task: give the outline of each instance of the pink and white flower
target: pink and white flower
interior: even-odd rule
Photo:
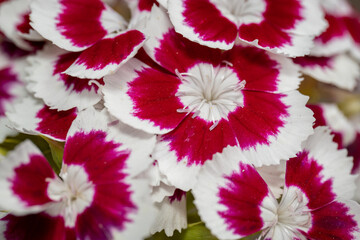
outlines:
[[[131,28],[127,29],[128,23],[116,12],[100,0],[36,0],[31,3],[31,26],[39,32],[42,36],[51,41],[59,47],[69,51],[78,52],[82,51],[72,65],[67,68],[65,73],[75,77],[86,78],[100,78],[114,71],[129,59],[134,56],[145,40],[144,34],[137,30]]]
[[[251,156],[255,165],[271,165],[295,155],[300,148],[300,143],[312,133],[312,112],[304,106],[308,99],[295,91],[300,81],[298,69],[289,59],[272,54],[257,48],[238,46],[227,52],[208,48],[189,41],[183,38],[175,32],[166,15],[159,8],[154,8],[154,16],[148,23],[154,34],[144,45],[145,50],[160,66],[146,64],[136,59],[132,59],[112,75],[105,77],[105,85],[103,89],[105,105],[113,115],[125,123],[150,133],[160,134],[153,156],[158,162],[160,170],[174,186],[186,191],[194,184],[196,174],[206,160],[211,160],[214,154],[221,152],[226,148],[240,148],[246,155]]]
[[[319,239],[323,240],[330,239],[358,239],[360,232],[360,205],[350,200],[354,194],[355,186],[354,182],[355,176],[350,175],[352,164],[352,159],[346,156],[346,150],[338,150],[337,145],[333,142],[329,130],[324,127],[320,127],[315,130],[314,135],[310,136],[303,146],[303,150],[295,157],[286,162],[285,188],[280,201],[275,198],[265,182],[260,176],[252,165],[240,162],[235,158],[240,158],[246,161],[246,157],[239,152],[237,156],[226,153],[218,154],[215,161],[207,163],[200,174],[198,183],[193,190],[196,205],[199,211],[200,216],[212,233],[220,239],[237,239],[261,231],[260,239]],[[222,162],[226,159],[226,165]]]
[[[41,152],[29,140],[22,143],[0,163],[1,208],[8,210],[10,214],[1,220],[5,228],[1,228],[4,239],[19,239],[30,234],[37,239],[111,239],[117,238],[126,239],[139,239],[145,237],[148,233],[154,212],[150,199],[148,186],[145,180],[135,178],[139,172],[144,170],[150,163],[148,156],[154,144],[154,137],[117,125],[108,126],[107,115],[89,109],[80,113],[72,125],[67,136],[64,151],[64,157],[60,177],[56,175]]]
[[[300,0],[230,0],[226,1],[218,0],[172,0],[167,3],[170,18],[175,27],[176,32],[181,34],[190,40],[212,48],[219,48],[225,50],[231,49],[238,40],[249,43],[258,47],[277,53],[285,54],[291,56],[301,56],[309,53],[312,43],[314,37],[322,32],[326,26],[318,1]]]

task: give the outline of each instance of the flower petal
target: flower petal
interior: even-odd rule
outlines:
[[[348,145],[355,140],[356,134],[355,129],[351,123],[335,104],[327,103],[322,103],[314,105],[307,105],[314,113],[315,120],[314,127],[315,128],[319,126],[327,126],[331,129],[334,136],[334,141],[339,144],[339,149],[343,147]]]
[[[265,0],[266,4],[266,10],[262,13],[263,17],[263,21],[256,23],[241,24],[239,28],[239,38],[242,40],[259,47],[277,53],[288,55],[292,57],[297,56],[302,56],[308,54],[313,44],[313,38],[324,30],[327,25],[326,21],[323,18],[323,13],[317,1],[305,0],[301,1],[293,0],[290,1],[286,0],[277,1]]]
[[[21,132],[24,132],[28,134],[36,135],[40,134],[55,140],[60,141],[64,141],[67,133],[72,122],[75,118],[77,114],[75,109],[71,109],[67,111],[59,111],[52,109],[45,105],[40,101],[30,97],[26,97],[22,102],[18,102],[13,105],[13,110],[6,112],[6,115],[11,122],[11,127],[12,127]]]
[[[316,209],[324,206],[339,197],[346,199],[350,199],[353,197],[355,189],[355,176],[350,175],[353,163],[351,158],[347,157],[347,152],[343,149],[338,151],[337,144],[332,141],[332,137],[328,128],[324,127],[317,127],[314,134],[308,138],[308,140],[304,142],[302,151],[296,155],[298,156],[287,161],[286,178],[285,176],[286,186],[296,186],[302,190],[309,200],[308,207],[311,209]]]
[[[74,63],[63,73],[65,73],[75,77],[86,78],[93,78],[97,79],[112,73],[137,53],[137,52],[143,44],[145,40],[145,36],[140,32],[136,30],[129,30],[113,36],[111,35],[106,37],[81,53]]]
[[[39,212],[46,208],[46,203],[52,202],[50,198],[49,198],[47,193],[48,179],[52,179],[57,177],[56,175],[47,161],[40,151],[28,140],[26,140],[9,153],[0,163],[0,177],[1,195],[0,204],[1,208],[12,212],[13,214],[20,215]]]
[[[29,24],[28,19],[29,15],[28,15],[30,11],[28,1],[18,0],[13,0],[0,4],[0,29],[7,38],[8,38],[20,48],[24,50],[31,51],[35,49],[24,37],[24,35],[31,37],[30,33],[35,36],[35,40],[41,40],[42,38],[32,30]]]
[[[360,76],[360,68],[357,62],[345,54],[341,54],[333,56],[325,57],[318,57],[310,56],[294,58],[293,61],[301,67],[302,72],[322,82],[332,84],[340,88],[347,90],[353,90],[355,87]]]
[[[237,34],[237,28],[236,24],[220,11],[217,6],[208,0],[173,0],[168,2],[168,9],[170,18],[175,27],[176,32],[181,34],[190,40],[212,48],[219,48],[225,50],[231,49],[234,45]]]
[[[160,231],[164,230],[166,235],[169,237],[173,236],[174,231],[177,230],[181,233],[181,229],[187,228],[187,223],[186,200],[186,193],[180,190],[176,190],[174,195],[169,197],[165,197],[161,203],[157,203],[156,205],[159,211],[155,220],[151,228],[151,233],[153,234]]]
[[[111,114],[118,118],[125,123],[142,130],[151,133],[164,133],[168,132],[177,126],[184,116],[176,112],[176,109],[182,108],[183,106],[175,95],[180,81],[176,77],[149,67],[145,64],[135,59],[131,59],[130,61],[118,70],[115,74],[105,77],[105,85],[103,89],[105,104]]]
[[[0,220],[1,224],[5,224],[5,229],[0,233],[3,237],[3,239],[10,240],[30,239],[45,240],[53,240],[70,239],[74,239],[75,237],[70,229],[65,228],[62,217],[51,217],[45,214],[35,214],[18,217],[10,214]]]
[[[36,0],[31,3],[31,13],[30,17],[31,21],[31,26],[47,39],[51,41],[58,46],[70,51],[80,51],[91,46],[110,33],[114,31],[123,29],[125,22],[122,17],[100,0]]]
[[[337,239],[358,239],[360,232],[360,207],[358,203],[350,200],[336,200],[325,206],[316,210],[312,211],[312,228],[306,234],[312,239],[322,239],[326,240]]]
[[[214,235],[220,239],[237,239],[259,231],[269,226],[274,219],[277,208],[277,203],[264,181],[252,166],[244,163],[250,161],[238,151],[225,151],[215,156],[213,161],[207,162],[199,175],[199,181],[192,191],[195,198],[194,202],[199,212],[201,218]]]
[[[43,99],[48,106],[60,110],[67,110],[76,107],[80,110],[96,104],[101,99],[101,95],[99,94],[98,85],[103,85],[102,79],[100,80],[82,79],[69,76],[63,73],[77,58],[79,54],[77,53],[70,53],[58,48],[53,45],[47,45],[44,49],[40,51],[34,56],[28,58],[30,63],[27,69],[29,83],[27,87],[33,92],[36,97]],[[92,84],[92,82],[96,82],[96,84]]]

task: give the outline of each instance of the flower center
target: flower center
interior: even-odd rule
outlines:
[[[222,13],[224,16],[237,23],[238,27],[242,24],[256,23],[260,23],[263,19],[263,13],[266,9],[266,2],[263,0],[213,0],[214,3]]]
[[[311,226],[311,215],[310,211],[307,206],[308,200],[305,194],[301,190],[296,187],[290,186],[288,189],[287,186],[284,190],[284,193],[280,202],[277,213],[278,217],[277,222],[275,227],[282,229],[290,236],[295,237],[299,237],[303,235],[298,231],[300,230],[306,232]]]
[[[184,108],[176,110],[179,112],[193,113],[193,118],[198,117],[213,123],[209,130],[213,130],[221,119],[227,119],[228,113],[233,111],[238,107],[244,107],[243,95],[241,90],[245,88],[246,80],[240,81],[236,73],[230,68],[232,64],[226,62],[224,66],[217,66],[215,68],[212,64],[204,63],[197,64],[185,73],[181,73],[176,70],[175,72],[182,82],[180,85],[176,94],[180,99],[184,106]]]
[[[55,216],[60,215],[64,216],[66,226],[71,227],[75,226],[75,222],[78,214],[81,214],[92,202],[94,194],[94,187],[91,181],[88,180],[88,176],[84,169],[80,166],[76,165],[72,165],[68,166],[64,166],[60,174],[61,178],[51,179],[48,186],[48,196],[55,202],[49,208],[47,212],[51,215]]]

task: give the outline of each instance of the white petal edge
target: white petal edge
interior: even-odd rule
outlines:
[[[29,140],[25,140],[25,141],[19,144],[13,151],[9,152],[5,158],[0,163],[0,193],[2,201],[0,203],[0,208],[5,209],[15,215],[24,215],[32,213],[37,213],[43,211],[46,207],[46,205],[37,205],[29,207],[20,198],[16,197],[11,188],[9,179],[15,176],[14,170],[21,165],[29,163],[30,159],[30,155],[34,154],[38,155],[42,155],[39,149]]]
[[[158,212],[155,221],[151,227],[151,234],[164,230],[167,237],[173,236],[174,231],[177,230],[181,233],[181,229],[185,229],[187,226],[186,196],[183,196],[180,201],[176,200],[175,199],[172,203],[167,196],[161,203],[156,203],[156,207],[158,208]]]
[[[41,98],[49,107],[58,109],[59,110],[67,110],[76,107],[81,110],[94,105],[100,101],[102,97],[100,93],[98,93],[93,89],[89,90],[85,89],[80,93],[76,92],[73,86],[67,87],[62,80],[58,80],[59,74],[53,75],[54,65],[60,55],[68,53],[67,52],[53,45],[47,45],[35,55],[28,58],[29,66],[26,68],[27,74],[26,78],[28,82],[27,87],[30,91],[34,93],[35,97]]]
[[[343,149],[339,150],[337,144],[332,141],[333,137],[330,133],[332,131],[326,127],[316,127],[314,134],[309,137],[303,144],[303,149],[309,153],[309,158],[315,160],[323,168],[321,172],[323,177],[323,181],[330,180],[332,181],[332,191],[338,196],[345,199],[349,199],[353,198],[355,189],[356,189],[355,182],[356,175],[351,175],[351,170],[353,166],[352,158],[347,156],[347,150]]]

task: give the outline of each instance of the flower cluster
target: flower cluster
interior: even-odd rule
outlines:
[[[193,239],[191,234],[218,239],[271,239],[275,240],[308,239],[322,240],[333,239],[353,240],[360,239],[360,89],[360,14],[345,0],[82,0],[0,0],[0,185],[0,238],[8,240],[37,239],[41,240],[104,239],[164,239],[172,236],[177,229],[184,240]],[[338,106],[339,95],[346,94],[354,99]]]

